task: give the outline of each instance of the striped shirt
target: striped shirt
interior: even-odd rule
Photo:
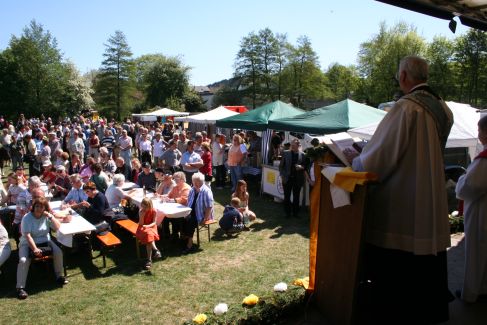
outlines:
[[[195,208],[195,212],[198,223],[201,223],[205,216],[205,211],[207,208],[211,208],[210,217],[211,221],[214,219],[213,212],[213,195],[210,188],[203,184],[201,188],[197,197]],[[188,199],[187,207],[191,207],[193,203],[196,190],[194,186],[190,191]]]

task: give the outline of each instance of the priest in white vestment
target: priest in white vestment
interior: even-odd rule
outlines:
[[[391,323],[400,319],[410,323],[433,323],[448,320],[448,303],[453,297],[448,290],[446,256],[446,250],[450,245],[450,238],[443,156],[443,152],[453,121],[452,113],[443,100],[436,95],[427,84],[428,64],[424,59],[414,56],[410,56],[401,60],[398,73],[399,86],[405,95],[397,101],[381,122],[376,131],[359,156],[353,162],[354,170],[372,172],[378,174],[379,182],[369,186],[366,208],[366,246],[364,259],[367,282],[371,284],[373,294],[372,303],[373,321]]]

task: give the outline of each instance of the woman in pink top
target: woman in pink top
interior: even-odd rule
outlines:
[[[243,178],[242,167],[242,163],[246,157],[247,151],[245,144],[243,144],[243,139],[238,135],[234,135],[232,140],[232,144],[229,150],[228,154],[228,158],[227,162],[229,167],[232,185],[231,192],[235,192],[238,181]]]

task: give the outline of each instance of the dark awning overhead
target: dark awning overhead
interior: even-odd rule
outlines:
[[[456,16],[458,16],[462,24],[474,28],[485,31],[487,31],[487,0],[375,0],[377,1],[389,4],[406,9],[421,13],[442,19],[449,20],[453,19]]]

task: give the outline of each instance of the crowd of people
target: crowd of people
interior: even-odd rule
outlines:
[[[69,222],[70,218],[54,213],[48,201],[62,200],[62,207],[73,209],[94,225],[109,220],[113,210],[132,198],[122,188],[126,182],[133,182],[146,191],[152,191],[165,202],[176,202],[192,208],[189,216],[181,220],[165,218],[160,228],[156,224],[155,213],[151,200],[144,199],[140,205],[137,216],[138,228],[136,236],[147,248],[147,259],[143,267],[151,268],[152,258],[161,258],[161,253],[155,244],[161,235],[182,240],[184,246],[182,253],[186,254],[194,250],[193,235],[197,226],[202,222],[214,218],[212,186],[218,190],[230,186],[229,201],[238,202],[229,227],[226,222],[220,225],[225,232],[248,230],[249,223],[257,217],[249,208],[249,196],[246,183],[243,179],[242,168],[250,153],[260,149],[254,132],[233,134],[231,143],[226,143],[226,135],[218,134],[210,136],[204,131],[192,133],[171,122],[143,124],[129,120],[119,123],[101,118],[96,120],[81,116],[54,121],[50,117],[26,118],[21,113],[16,123],[0,117],[0,172],[3,177],[9,167],[7,186],[0,184],[1,206],[16,205],[14,219],[7,225],[0,223],[0,267],[8,258],[11,251],[9,237],[13,237],[19,250],[19,260],[17,276],[18,299],[24,299],[28,296],[25,288],[27,275],[31,259],[42,255],[44,247],[48,247],[54,258],[54,268],[59,285],[67,283],[62,274],[63,257],[59,248],[50,236],[50,229],[57,230],[63,222]]]

